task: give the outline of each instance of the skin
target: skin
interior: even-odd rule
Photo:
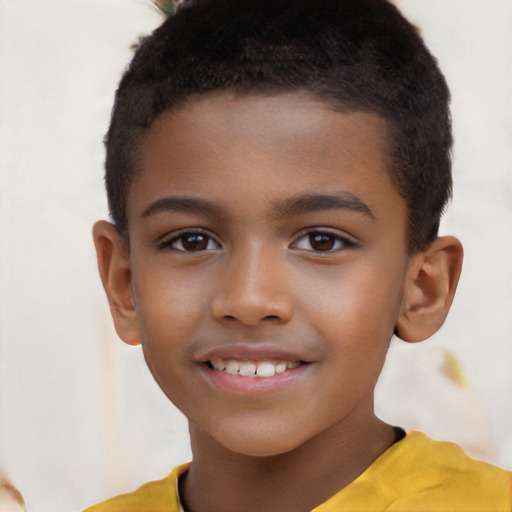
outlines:
[[[99,265],[118,333],[126,343],[141,342],[148,367],[165,394],[189,419],[194,461],[180,484],[183,499],[189,511],[309,511],[352,481],[396,440],[394,430],[374,417],[373,392],[395,328],[406,341],[421,341],[440,327],[451,303],[460,271],[463,250],[454,238],[439,239],[426,251],[411,256],[407,252],[407,213],[405,202],[391,182],[387,123],[376,115],[359,112],[346,114],[334,111],[320,101],[304,94],[236,96],[230,92],[205,95],[179,110],[162,114],[147,131],[128,198],[129,250],[113,226],[103,221],[94,226]],[[219,387],[205,361],[212,353],[250,359],[267,359],[277,351],[286,351],[287,359],[304,361],[286,385],[263,393],[254,390],[256,378],[245,378],[241,391]]]

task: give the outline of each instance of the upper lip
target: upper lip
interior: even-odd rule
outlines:
[[[271,344],[260,343],[256,344],[238,343],[220,346],[205,351],[198,354],[196,360],[201,363],[218,359],[231,359],[253,361],[266,361],[270,360],[298,362],[311,362],[305,355],[297,352],[287,350],[279,346]]]

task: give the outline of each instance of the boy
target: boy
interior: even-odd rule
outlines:
[[[113,223],[99,222],[93,227],[99,267],[118,335],[129,344],[141,343],[147,364],[164,393],[189,419],[193,462],[176,468],[168,477],[93,507],[87,511],[299,512],[304,511],[511,511],[511,474],[467,457],[458,447],[384,424],[373,413],[373,392],[393,333],[409,343],[425,340],[442,326],[453,299],[462,264],[462,247],[454,237],[437,237],[439,220],[451,192],[449,93],[442,74],[413,27],[385,0],[225,0],[193,1],[142,42],[119,87],[107,140],[106,182]]]

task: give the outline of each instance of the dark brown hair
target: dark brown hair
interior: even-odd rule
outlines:
[[[142,134],[163,111],[178,108],[198,95],[212,91],[229,89],[244,93],[275,93],[306,90],[340,111],[366,111],[378,114],[388,121],[392,142],[392,180],[406,201],[409,214],[409,252],[421,250],[437,236],[440,218],[451,193],[451,153],[452,140],[449,107],[449,91],[441,71],[413,25],[412,26],[388,0],[225,0],[196,0],[165,22],[141,42],[117,90],[110,128],[106,137],[106,184],[111,215],[120,232],[127,235],[126,199],[136,168],[135,159]]]

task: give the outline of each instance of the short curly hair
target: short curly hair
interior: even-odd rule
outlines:
[[[121,233],[127,236],[127,195],[136,171],[135,159],[142,134],[162,112],[179,108],[199,95],[217,90],[232,90],[244,93],[274,93],[304,90],[342,112],[364,111],[375,113],[387,120],[392,140],[392,180],[408,206],[408,252],[421,251],[437,236],[441,215],[452,193],[451,156],[452,138],[449,106],[450,94],[443,74],[414,26],[388,0],[191,0],[187,6],[141,41],[117,91],[109,130],[106,136],[106,184],[111,217]]]

